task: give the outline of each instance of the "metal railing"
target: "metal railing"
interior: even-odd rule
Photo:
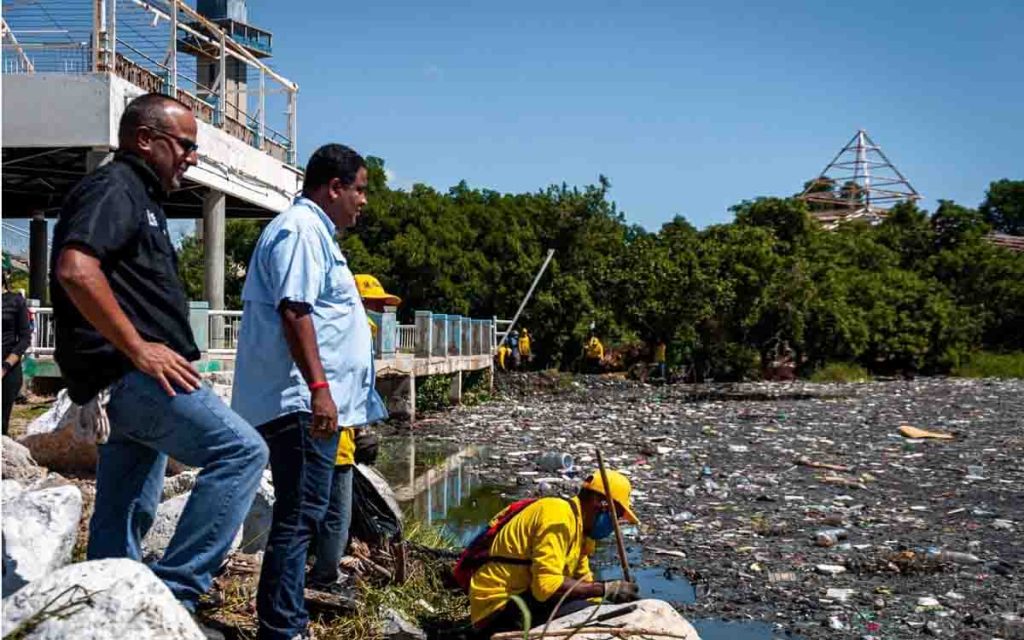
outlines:
[[[397,352],[403,354],[414,354],[416,351],[416,325],[398,325],[398,341]]]
[[[239,334],[241,327],[242,311],[222,310],[212,310],[208,311],[207,326],[208,353],[216,355],[233,355],[237,348]]]
[[[452,325],[454,316],[443,316],[446,321],[433,324],[440,317],[434,316],[430,322],[430,327],[439,326],[444,332],[444,340],[440,339],[436,333],[422,339],[430,341],[425,347],[432,357],[448,357],[490,355],[494,353],[497,333],[493,320],[458,318],[470,321],[464,326],[471,327],[469,336],[465,339],[451,340],[448,335],[448,328]],[[204,339],[196,336],[207,356],[233,357],[236,351],[241,327],[243,312],[236,310],[204,310],[207,334]],[[26,356],[45,357],[52,356],[55,348],[55,327],[52,307],[29,307],[34,330]],[[417,325],[397,325],[396,350],[392,353],[377,355],[382,359],[394,358],[398,355],[415,354],[426,357],[417,350],[420,334]]]
[[[3,74],[57,73],[62,74],[113,73],[148,91],[162,92],[176,97],[192,107],[197,117],[285,162],[296,165],[297,85],[276,72],[260,59],[270,53],[269,33],[235,22],[213,21],[199,14],[184,0],[4,0],[2,22]]]
[[[27,353],[37,356],[48,356],[53,354],[55,349],[55,326],[52,308],[36,307],[30,307],[30,324],[32,331],[29,349]]]

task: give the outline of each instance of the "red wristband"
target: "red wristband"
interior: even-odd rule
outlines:
[[[329,383],[326,381],[321,381],[317,382],[309,383],[308,388],[311,392],[319,389],[324,389],[329,388]]]

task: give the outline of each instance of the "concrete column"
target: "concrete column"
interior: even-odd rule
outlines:
[[[416,413],[416,378],[414,374],[409,374],[405,381],[400,388],[400,392],[404,394],[409,423],[415,423]]]
[[[449,390],[449,399],[452,405],[457,405],[461,404],[463,382],[462,377],[463,373],[460,369],[453,374]]]
[[[411,422],[415,422],[416,392],[416,386],[415,375],[411,374],[401,377],[390,376],[378,378],[376,384],[377,391],[385,400],[389,414],[396,418],[406,418]]]
[[[432,313],[429,311],[415,310],[415,316],[416,338],[415,358],[427,358],[431,355],[433,340],[433,326]]]
[[[225,232],[226,194],[210,189],[204,198],[203,204],[204,256],[204,294],[212,310],[224,310],[225,241]]]
[[[42,211],[35,211],[30,222],[29,259],[29,288],[28,297],[38,300],[44,305],[48,302],[48,224]]]

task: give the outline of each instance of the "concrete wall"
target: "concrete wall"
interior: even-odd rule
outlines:
[[[37,74],[31,75],[4,74],[2,80],[3,85],[2,110],[2,134],[4,147],[105,147],[110,145],[113,132],[110,117],[110,87],[104,75]]]

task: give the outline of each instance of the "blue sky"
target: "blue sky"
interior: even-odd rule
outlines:
[[[274,67],[300,84],[299,109],[300,155],[306,157],[318,144],[336,140],[385,159],[396,188],[422,182],[443,190],[465,178],[469,185],[507,192],[533,191],[552,183],[589,184],[605,173],[612,182],[611,196],[631,221],[653,230],[678,213],[700,226],[729,220],[728,206],[759,195],[788,195],[817,174],[858,128],[865,128],[924,196],[930,210],[939,197],[977,206],[990,180],[1024,177],[1024,4],[1016,0],[875,2],[607,2],[401,2],[341,3],[316,0],[285,2],[249,0],[249,22],[274,31]]]

